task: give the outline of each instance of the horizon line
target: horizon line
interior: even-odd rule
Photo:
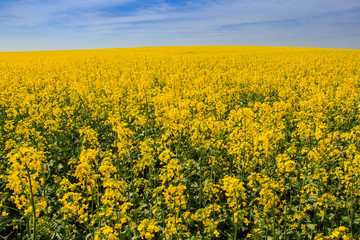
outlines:
[[[218,45],[174,45],[154,46],[150,46],[128,47],[118,47],[100,48],[68,49],[55,49],[33,50],[18,50],[0,51],[0,53],[22,53],[43,52],[51,52],[72,51],[84,51],[101,50],[122,49],[129,49],[150,48],[164,48],[185,47],[256,47],[277,48],[305,48],[331,50],[360,50],[360,48],[346,48],[324,47],[318,47],[296,46],[281,46],[273,45],[269,46],[263,45],[226,45],[220,44]]]

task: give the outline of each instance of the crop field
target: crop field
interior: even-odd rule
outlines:
[[[0,239],[97,239],[270,239],[360,239],[360,50],[265,47],[208,46],[204,47],[172,47],[30,52],[0,52]]]

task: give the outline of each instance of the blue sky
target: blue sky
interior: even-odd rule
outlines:
[[[278,46],[319,47],[330,48],[351,48],[360,49],[360,0],[199,0],[195,1],[167,0],[0,0],[0,51],[55,50],[68,49],[112,48],[154,46],[208,45],[243,45]]]

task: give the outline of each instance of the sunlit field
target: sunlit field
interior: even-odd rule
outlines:
[[[192,239],[360,239],[360,51],[334,49],[218,46],[214,47],[174,47],[63,51],[0,53],[0,239]]]

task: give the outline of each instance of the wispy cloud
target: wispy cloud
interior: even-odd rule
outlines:
[[[76,1],[66,0],[58,0],[54,1],[38,0],[21,0],[19,1],[9,2],[4,4],[0,9],[0,16],[6,20],[3,24],[18,26],[29,26],[33,27],[56,23],[66,24],[74,20],[78,20],[74,24],[79,24],[82,19],[86,19],[93,16],[99,12],[102,8],[116,6],[121,6],[131,1],[129,0],[120,0],[122,1],[108,0],[103,1],[97,0]]]
[[[360,1],[356,0],[259,0],[209,0],[187,1],[163,0],[90,0],[77,1],[71,0],[15,0],[0,3],[0,29],[20,32],[25,29],[24,35],[28,31],[38,31],[45,35],[67,33],[69,38],[86,40],[93,43],[97,41],[96,47],[103,47],[99,44],[107,45],[130,46],[135,43],[142,45],[160,45],[225,44],[252,44],[269,45],[284,44],[283,36],[288,38],[288,45],[301,45],[301,41],[313,39],[314,42],[329,37],[328,42],[337,47],[341,47],[340,39],[347,35],[352,39],[360,39],[360,29],[353,26],[360,25]],[[278,34],[279,38],[275,38],[274,33]],[[309,34],[302,38],[302,34]],[[74,42],[74,46],[79,45]]]

